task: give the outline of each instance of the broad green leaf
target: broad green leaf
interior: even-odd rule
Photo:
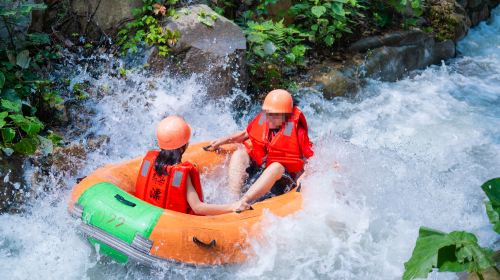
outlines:
[[[25,155],[30,155],[34,153],[37,149],[39,142],[34,138],[24,138],[13,146],[15,151]]]
[[[290,54],[285,55],[285,61],[287,64],[291,64],[295,62],[296,58],[296,56],[292,53],[288,53]]]
[[[417,241],[411,257],[404,265],[405,269],[403,277],[404,280],[419,278],[426,278],[429,272],[434,268],[438,268],[440,272],[447,271],[457,272],[461,271],[476,272],[485,269],[494,265],[492,258],[493,252],[489,249],[480,247],[477,242],[477,238],[471,233],[460,231],[455,231],[448,234],[421,226]]]
[[[306,51],[307,47],[303,45],[297,45],[292,48],[292,52],[296,57],[300,57],[304,56]]]
[[[268,40],[269,41],[265,41],[263,45],[263,50],[266,55],[272,55],[277,49],[277,47],[272,42]]]
[[[6,117],[8,116],[8,112],[2,111],[4,112],[0,112],[0,120],[2,120]]]
[[[17,113],[21,111],[22,105],[21,101],[19,100],[15,102],[6,99],[2,99],[0,104],[6,111]]]
[[[345,11],[343,7],[343,5],[344,4],[336,2],[338,3],[332,3],[332,10],[335,14],[340,16],[343,17],[345,16]]]
[[[489,200],[485,202],[486,210],[489,219],[492,224],[495,231],[500,234],[500,178],[494,178],[484,183],[481,187],[487,196]]]
[[[323,6],[313,6],[311,9],[311,13],[317,18],[319,18],[326,12],[326,8]]]
[[[3,88],[5,83],[5,77],[4,73],[0,71],[0,93]]]
[[[29,56],[29,52],[28,50],[24,50],[17,54],[16,60],[16,64],[21,67],[21,68],[26,69],[29,67],[29,62],[30,64],[31,59]]]
[[[2,131],[1,132],[2,138],[5,144],[6,143],[11,143],[13,140],[15,136],[15,130],[11,128],[4,128],[0,130]]]
[[[6,122],[4,119],[0,118],[0,128],[4,127],[5,126]]]
[[[35,117],[26,117],[26,121],[25,123],[20,125],[22,130],[26,132],[28,135],[33,137],[37,135],[42,129],[45,126]]]
[[[53,151],[53,143],[51,140],[44,137],[38,135],[38,139],[40,142],[40,148],[44,156],[51,154]]]
[[[46,137],[52,141],[53,145],[59,145],[63,139],[63,137],[57,134],[52,131],[49,130],[49,135]]]
[[[34,33],[27,34],[27,38],[32,44],[37,45],[41,45],[50,44],[51,41],[49,35],[45,33],[41,33],[38,32]]]
[[[328,46],[332,46],[334,42],[334,37],[331,35],[329,35],[325,37],[324,40],[325,44]]]

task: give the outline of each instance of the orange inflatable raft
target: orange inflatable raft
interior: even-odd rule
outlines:
[[[134,196],[136,179],[140,168],[142,157],[117,164],[110,164],[98,169],[75,186],[72,192],[69,207],[72,214],[81,220],[80,228],[91,243],[98,244],[99,250],[120,262],[132,260],[147,264],[153,264],[166,261],[173,261],[201,265],[231,264],[244,262],[251,253],[249,249],[249,240],[260,236],[263,212],[267,210],[277,216],[285,216],[300,210],[302,203],[302,197],[299,191],[295,189],[285,194],[254,204],[253,209],[237,213],[231,213],[214,216],[197,216],[171,211],[154,206]],[[190,146],[182,158],[196,164],[201,173],[210,172],[217,166],[223,163],[228,155],[234,150],[234,146],[226,145],[218,153],[205,151],[201,148],[208,143],[199,143]]]

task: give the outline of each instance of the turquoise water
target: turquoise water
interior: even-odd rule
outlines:
[[[372,81],[355,100],[339,98],[333,101],[324,100],[313,92],[306,92],[300,99],[300,105],[308,119],[317,154],[306,167],[308,174],[304,189],[305,209],[293,217],[279,218],[268,215],[264,242],[251,241],[255,256],[244,265],[207,268],[196,268],[180,265],[168,265],[152,269],[136,265],[120,265],[98,255],[75,231],[75,225],[66,212],[66,200],[77,177],[81,177],[107,162],[116,162],[143,154],[147,149],[154,148],[154,126],[164,115],[182,114],[194,128],[193,142],[222,136],[239,129],[251,116],[246,114],[243,120],[235,120],[232,105],[237,97],[231,97],[221,102],[207,101],[203,85],[196,83],[194,78],[183,80],[166,77],[159,79],[138,73],[129,74],[127,80],[120,79],[105,71],[96,76],[85,65],[75,68],[74,82],[88,80],[98,94],[86,104],[93,111],[81,117],[90,119],[90,129],[84,131],[76,127],[68,133],[76,143],[86,144],[88,134],[104,134],[110,137],[98,150],[88,152],[86,160],[73,161],[78,165],[78,176],[71,176],[57,169],[43,176],[31,187],[40,194],[45,186],[53,190],[50,194],[34,201],[22,215],[7,214],[0,216],[0,273],[3,279],[29,279],[35,277],[45,279],[235,279],[287,279],[310,278],[335,279],[399,279],[403,272],[403,263],[410,257],[420,224],[446,231],[464,229],[476,233],[484,246],[492,246],[497,237],[491,229],[483,208],[484,196],[478,187],[487,179],[500,176],[500,9],[496,8],[491,21],[474,28],[458,47],[461,56],[444,64],[412,73],[411,77],[394,83]],[[204,177],[209,201],[229,201],[233,198],[222,190],[224,183]],[[432,279],[457,279],[454,274],[432,274]],[[26,169],[26,176],[38,171],[36,167]]]

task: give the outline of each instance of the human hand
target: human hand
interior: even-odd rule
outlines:
[[[246,210],[251,209],[251,205],[244,200],[242,199],[238,201],[231,204],[231,208],[233,212],[239,213]]]
[[[206,149],[209,151],[214,151],[218,149],[222,142],[222,141],[219,140],[221,139],[217,139],[210,142],[210,143],[207,147]]]

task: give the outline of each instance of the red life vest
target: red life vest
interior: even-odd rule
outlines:
[[[154,168],[154,163],[160,151],[149,151],[143,159],[136,183],[136,197],[141,199],[156,206],[175,211],[190,214],[195,214],[190,207],[187,198],[187,180],[189,175],[200,200],[203,201],[203,195],[200,181],[199,172],[193,164],[186,162],[172,166],[167,166],[167,175],[162,176],[157,173]]]
[[[278,162],[282,164],[288,172],[295,173],[303,171],[304,163],[303,156],[300,148],[297,129],[299,125],[307,130],[307,123],[305,117],[298,107],[294,106],[291,116],[274,137],[269,142],[269,129],[265,111],[258,114],[254,120],[252,120],[247,129],[248,134],[250,139],[244,143],[251,158],[258,164],[268,166],[274,162]]]

